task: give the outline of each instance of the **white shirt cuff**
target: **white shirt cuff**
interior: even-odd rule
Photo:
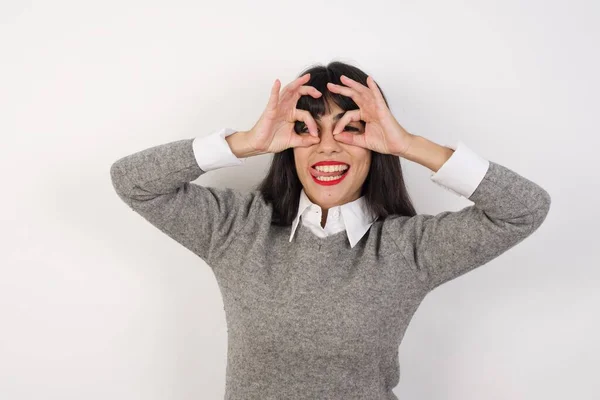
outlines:
[[[489,166],[489,161],[476,153],[468,147],[462,141],[458,141],[455,145],[444,145],[455,150],[453,154],[442,166],[437,172],[431,174],[431,180],[435,183],[452,192],[460,196],[469,198],[481,182],[488,170]]]
[[[225,137],[226,137],[238,131],[230,128],[222,128],[206,136],[196,137],[193,141],[193,151],[198,165],[204,172],[216,169],[231,166],[238,166],[244,163],[245,159],[240,159],[234,155]]]

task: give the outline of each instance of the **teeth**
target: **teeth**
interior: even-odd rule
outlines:
[[[347,165],[336,165],[334,166],[317,166],[314,168],[321,172],[330,172],[343,171],[349,168],[348,167]]]
[[[343,176],[341,175],[337,176],[323,177],[316,177],[317,180],[322,181],[331,181],[339,179]]]

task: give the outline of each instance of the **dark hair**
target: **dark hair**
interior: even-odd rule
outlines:
[[[361,196],[365,196],[366,203],[373,216],[383,219],[390,215],[415,216],[416,212],[405,186],[399,157],[372,151],[372,156],[370,169],[361,190]],[[302,186],[296,171],[293,148],[274,154],[268,173],[262,182],[256,186],[266,201],[273,206],[272,224],[283,226],[290,226],[297,214]],[[336,60],[326,66],[314,65],[300,73],[298,78],[310,72],[310,79],[305,85],[313,86],[323,94],[318,99],[308,95],[300,96],[296,108],[309,111],[314,118],[328,112],[327,100],[331,100],[345,111],[359,109],[358,105],[349,97],[331,92],[327,89],[327,82],[342,85],[340,78],[342,74],[366,86],[366,78],[369,76],[357,67]],[[301,130],[302,121],[296,121],[295,129],[297,133]],[[384,101],[388,104],[384,94]]]

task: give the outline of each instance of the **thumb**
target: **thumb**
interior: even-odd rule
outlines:
[[[319,143],[320,142],[320,138],[310,135],[301,135],[295,134],[292,139],[291,143],[291,147],[308,147]]]
[[[356,134],[348,132],[341,132],[334,135],[334,139],[340,142],[345,144],[357,146],[365,148],[368,148],[365,138],[365,134]]]

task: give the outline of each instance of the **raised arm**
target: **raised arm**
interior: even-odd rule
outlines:
[[[256,124],[248,131],[237,131],[225,128],[205,137],[181,140],[157,146],[129,155],[114,162],[110,170],[113,185],[119,197],[135,211],[155,226],[202,258],[209,264],[227,249],[238,233],[253,217],[263,220],[271,217],[271,210],[258,191],[242,193],[229,189],[220,189],[200,186],[191,182],[210,169],[243,164],[243,158],[256,155],[280,152],[292,147],[312,145],[319,142],[316,122],[307,110],[296,110],[296,103],[303,94],[317,98],[322,95],[315,87],[302,85],[310,79],[310,74],[305,74],[286,85],[280,94],[281,82],[277,78],[272,86],[268,104]],[[295,120],[302,120],[309,126],[311,137],[303,137],[294,131]]]
[[[226,248],[235,237],[236,233],[245,225],[252,214],[255,207],[262,206],[256,192],[243,193],[227,188],[223,189],[200,186],[191,182],[209,170],[230,166],[240,165],[245,161],[234,156],[225,139],[237,131],[225,128],[206,136],[193,139],[185,139],[149,148],[124,157],[114,162],[110,169],[111,178],[116,193],[133,210],[156,227],[203,259],[210,265],[213,258]]]
[[[430,177],[434,182],[475,203],[456,212],[445,211],[436,215],[420,214],[413,217],[400,217],[386,221],[388,232],[395,240],[399,250],[407,262],[416,272],[418,277],[430,290],[494,259],[531,235],[544,221],[549,211],[551,200],[549,193],[537,184],[502,165],[484,159],[473,152],[463,142],[459,142],[456,150],[437,172]]]

